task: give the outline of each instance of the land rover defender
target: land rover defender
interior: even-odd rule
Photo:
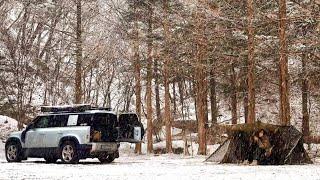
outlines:
[[[96,108],[89,105],[73,105],[71,106],[47,106],[41,108],[42,114],[38,116],[22,131],[12,133],[7,140],[5,146],[5,154],[8,162],[18,162],[25,160],[29,157],[36,158],[44,158],[49,163],[55,163],[59,158],[64,163],[77,163],[80,159],[93,158],[98,158],[101,163],[109,163],[120,156],[118,150],[121,142],[125,142],[136,143],[141,142],[144,132],[143,126],[138,117],[135,113],[123,113],[118,115],[107,108]]]

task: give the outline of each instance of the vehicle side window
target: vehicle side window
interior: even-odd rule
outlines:
[[[63,127],[67,126],[67,122],[68,122],[69,115],[55,115],[53,118],[53,120],[51,124],[50,123],[50,127]]]
[[[78,118],[78,120],[77,125],[80,126],[90,126],[91,124],[93,115],[91,114],[80,114]]]
[[[49,124],[50,116],[41,116],[35,123],[33,127],[36,128],[45,128],[49,127]]]

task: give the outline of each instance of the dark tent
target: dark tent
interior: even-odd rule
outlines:
[[[254,124],[247,124],[231,125],[226,128],[227,129],[228,139],[223,143],[220,146],[215,152],[206,159],[206,162],[231,163],[241,163],[245,161],[250,159],[250,157],[254,157],[254,161],[256,158],[253,154],[255,146],[252,145],[252,141],[251,139],[255,133],[262,129],[266,132],[270,140],[270,144],[272,145],[272,152],[267,164],[271,165],[298,164],[312,163],[308,155],[303,146],[303,142],[302,135],[295,127],[291,126],[284,126],[274,125],[258,122]]]

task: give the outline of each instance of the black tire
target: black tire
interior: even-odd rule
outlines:
[[[8,142],[5,147],[5,151],[6,159],[8,162],[21,162],[22,158],[21,153],[22,151],[21,144],[17,142],[11,141],[13,142]]]
[[[44,158],[47,164],[48,163],[56,163],[58,159],[59,158],[51,157],[46,157]]]
[[[110,155],[103,156],[98,158],[101,163],[112,163],[114,160],[116,158],[114,154],[110,154]]]
[[[77,148],[75,143],[71,141],[64,141],[60,148],[60,157],[63,163],[70,164],[74,164],[79,162],[79,158]]]
[[[98,158],[101,163],[109,163],[113,162],[115,158],[115,154],[110,154],[112,155],[108,155],[102,156]]]

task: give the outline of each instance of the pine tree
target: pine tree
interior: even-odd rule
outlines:
[[[279,82],[280,90],[280,120],[282,125],[289,125],[290,123],[290,113],[289,92],[289,85],[288,64],[287,49],[286,28],[287,17],[286,16],[286,0],[279,0],[279,39],[280,43],[279,56],[279,60],[280,80],[280,84]]]
[[[248,21],[248,72],[247,78],[248,82],[247,81],[248,89],[248,118],[247,116],[248,123],[254,123],[255,119],[255,71],[254,48],[254,40],[253,17],[254,12],[253,5],[253,0],[247,0]]]
[[[76,14],[77,19],[76,26],[76,64],[75,83],[75,103],[78,104],[82,102],[82,9],[81,0],[77,0],[76,3],[76,9],[77,7]]]
[[[169,48],[169,43],[170,39],[169,28],[168,20],[169,8],[169,0],[163,0],[163,3],[164,17],[163,21],[165,44],[164,61],[163,74],[165,93],[165,114],[164,112],[166,135],[166,149],[167,153],[172,153],[172,126],[171,111],[170,104],[169,83],[169,67],[170,63]]]
[[[147,138],[148,144],[147,149],[148,153],[152,153],[153,151],[153,119],[152,100],[152,79],[153,75],[152,71],[153,55],[152,57],[153,45],[152,33],[153,29],[153,4],[151,1],[148,5],[148,20],[147,24],[148,28],[147,36],[147,83],[146,87],[147,99],[147,130],[148,130],[147,134]]]

